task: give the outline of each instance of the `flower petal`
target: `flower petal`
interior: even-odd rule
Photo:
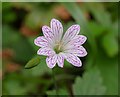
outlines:
[[[80,47],[87,39],[87,37],[83,35],[77,35],[76,37],[65,45],[64,44],[63,50],[65,51],[70,49],[74,49]]]
[[[71,49],[69,49],[63,52],[67,53],[70,53],[80,57],[83,57],[87,55],[87,52],[83,46],[79,46]]]
[[[55,53],[51,48],[45,47],[44,48],[40,48],[37,52],[38,56],[39,55],[51,56],[55,54]]]
[[[52,31],[50,27],[46,26],[43,26],[42,29],[43,33],[45,37],[52,46],[53,46],[54,42],[54,36]]]
[[[77,35],[73,40],[74,43],[76,44],[80,44],[80,45],[84,44],[87,39],[87,37],[83,35]]]
[[[57,59],[58,66],[62,68],[64,64],[64,56],[63,58],[62,54],[58,54]]]
[[[83,35],[78,35],[64,46],[66,47],[64,48],[68,49],[72,47],[73,49],[74,46],[78,46],[84,44],[84,43],[87,39],[87,37]]]
[[[76,56],[72,54],[66,54],[66,60],[73,65],[77,67],[81,67],[82,65],[82,63],[80,59]]]
[[[47,38],[51,37],[49,38],[53,37],[53,34],[51,28],[45,25],[45,26],[42,27],[42,30],[45,37]]]
[[[75,37],[76,37],[76,34],[77,36],[80,31],[80,26],[78,25],[72,25],[66,32],[64,36],[63,37],[62,41],[64,42],[64,45],[69,42],[69,41]]]
[[[55,40],[58,42],[61,40],[63,33],[63,27],[61,23],[61,22],[56,19],[52,19],[50,25],[51,23],[51,28],[54,35]]]
[[[44,36],[39,36],[41,37],[37,37],[34,41],[35,45],[42,47],[46,47],[49,46],[48,42],[45,38]]]
[[[48,67],[51,68],[52,68],[56,65],[57,59],[57,55],[53,55],[55,56],[50,56],[46,58],[46,62]]]

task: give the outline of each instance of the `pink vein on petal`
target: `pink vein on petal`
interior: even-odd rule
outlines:
[[[70,41],[75,37],[76,37],[76,34],[77,36],[80,30],[80,26],[78,25],[72,25],[66,32],[64,36],[63,37],[62,41],[64,41],[64,45]]]
[[[37,52],[38,55],[42,55],[49,56],[54,55],[56,53],[50,48],[46,48],[48,47],[44,48],[40,48]]]
[[[54,34],[55,39],[56,41],[60,41],[60,40],[62,37],[63,31],[63,27],[60,21],[56,20],[57,19],[52,19],[51,22],[51,28]]]
[[[83,46],[79,46],[77,47],[63,51],[66,53],[74,54],[75,55],[81,57],[83,57],[87,55],[87,52]]]
[[[45,38],[44,36],[41,36],[37,37],[34,41],[35,45],[42,47],[46,47],[49,46],[48,42]]]
[[[77,67],[81,67],[82,65],[82,63],[80,59],[76,56],[72,54],[67,54],[67,56],[66,60],[73,65]]]
[[[53,68],[55,65],[57,61],[57,56],[55,55],[51,56],[50,56],[46,58],[46,62],[48,67],[51,68]]]
[[[62,68],[64,64],[64,57],[60,54],[58,54],[57,60],[58,66]]]

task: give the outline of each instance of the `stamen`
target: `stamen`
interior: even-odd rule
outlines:
[[[54,48],[55,53],[56,51],[56,54],[60,54],[58,53],[62,52],[62,46],[61,42],[60,42],[56,43],[56,44]]]

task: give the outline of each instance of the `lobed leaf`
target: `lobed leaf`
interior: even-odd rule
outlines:
[[[74,84],[73,85],[73,91],[74,95],[104,95],[106,91],[105,85],[104,87],[102,83],[102,78],[99,71],[97,69],[93,69],[91,70],[90,70],[84,73],[83,78],[79,77],[77,77]]]

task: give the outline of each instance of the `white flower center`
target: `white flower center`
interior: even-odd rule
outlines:
[[[57,42],[54,48],[55,53],[56,51],[56,54],[58,54],[63,51],[62,46],[62,42],[58,42],[58,44]]]

